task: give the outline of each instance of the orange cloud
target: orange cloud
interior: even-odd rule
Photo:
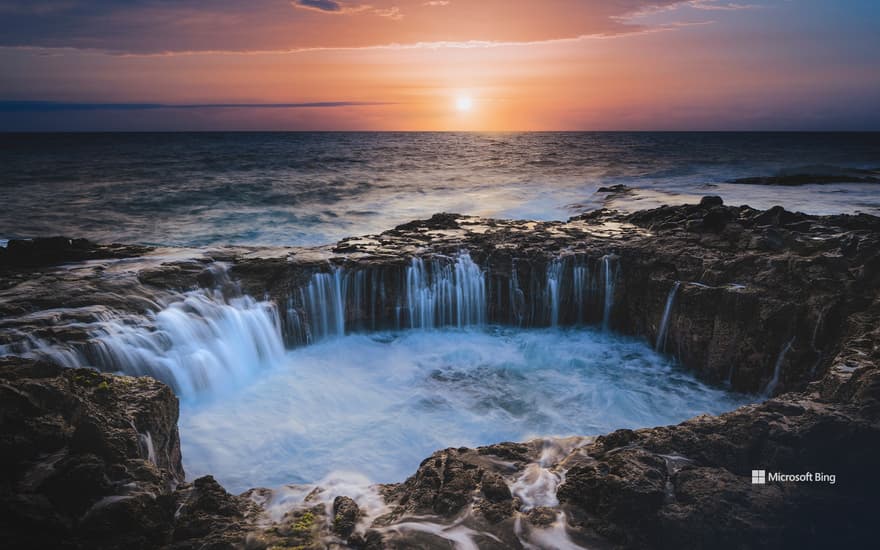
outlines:
[[[694,0],[484,0],[478,2],[463,2],[408,0],[371,0],[367,3],[344,0],[296,0],[288,3],[271,0],[216,0],[208,4],[173,3],[162,0],[96,0],[88,3],[62,2],[50,10],[33,8],[19,1],[0,18],[0,47],[75,48],[134,54],[206,51],[285,51],[319,48],[352,48],[394,44],[488,42],[529,42],[590,36],[611,36],[651,30],[651,25],[633,23],[629,17],[650,10],[694,4]],[[11,0],[0,0],[1,11]],[[368,24],[362,17],[372,17]],[[326,17],[343,14],[349,17]]]

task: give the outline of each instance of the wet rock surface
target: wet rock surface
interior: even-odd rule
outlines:
[[[64,237],[47,237],[28,240],[10,240],[5,247],[0,247],[0,270],[8,270],[26,268],[32,268],[55,265],[67,262],[74,262],[98,259],[136,257],[149,251],[150,247],[117,244],[109,245],[100,245],[84,239],[72,239]]]
[[[770,176],[759,176],[734,179],[729,183],[755,185],[766,185],[795,186],[811,184],[856,183],[880,183],[880,175],[877,170],[855,169],[851,169],[837,173],[809,173],[785,174]]]
[[[191,251],[95,245],[67,239],[12,246],[0,254],[0,353],[39,356],[33,337],[90,355],[101,314],[141,317],[179,299],[181,291],[208,288],[266,297],[307,316],[298,292],[317,273],[355,269],[393,294],[413,256],[444,262],[465,250],[487,272],[490,323],[548,324],[543,313],[520,308],[542,297],[552,262],[561,273],[614,274],[613,303],[607,321],[614,330],[646,338],[705,380],[773,398],[717,417],[701,416],[675,426],[619,431],[596,438],[548,439],[437,451],[404,483],[374,487],[370,498],[315,488],[297,505],[278,512],[279,492],[261,488],[233,497],[209,476],[185,484],[176,429],[177,402],[169,388],[151,379],[114,376],[22,358],[6,358],[0,365],[0,416],[3,470],[0,536],[13,547],[104,548],[325,548],[448,548],[457,540],[486,548],[566,547],[698,548],[869,547],[874,496],[880,490],[874,470],[880,448],[880,220],[870,216],[810,216],[775,208],[764,211],[724,205],[719,197],[705,197],[700,204],[662,208],[625,215],[601,209],[560,223],[492,220],[445,213],[404,224],[382,234],[353,238],[321,248],[233,248]],[[394,297],[372,310],[353,303],[344,309],[346,324],[366,327],[392,319]],[[582,311],[566,300],[557,311],[560,324],[603,322],[600,293]],[[771,482],[753,486],[752,471],[835,474],[835,482]],[[663,342],[657,340],[667,304],[670,312]]]
[[[574,523],[593,528],[617,543],[635,547],[708,547],[791,548],[842,544],[849,547],[864,547],[870,536],[867,508],[877,486],[870,473],[879,435],[877,423],[858,419],[854,408],[809,402],[809,398],[788,396],[717,417],[702,417],[671,427],[640,430],[622,438],[600,437],[595,444],[583,449],[597,462],[570,470],[558,494],[561,501],[578,509]],[[823,481],[753,485],[750,477],[752,469],[792,473],[835,474],[835,484]]]
[[[333,525],[333,531],[341,537],[346,538],[350,537],[354,530],[360,516],[360,511],[356,502],[349,497],[343,496],[337,496],[333,502],[333,512],[334,516]]]
[[[0,537],[7,548],[179,548],[224,547],[218,544],[239,526],[247,507],[230,496],[210,478],[202,478],[191,484],[184,483],[177,426],[178,407],[176,398],[168,387],[154,379],[104,375],[89,369],[69,369],[43,362],[9,358],[0,360],[0,457],[2,461],[2,489],[0,493]]]

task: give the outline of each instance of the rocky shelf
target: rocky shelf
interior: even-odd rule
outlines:
[[[573,543],[592,548],[695,548],[866,547],[878,482],[874,469],[880,449],[880,351],[880,219],[866,215],[816,217],[775,208],[765,211],[723,205],[718,197],[706,197],[697,205],[659,208],[627,215],[600,209],[562,222],[509,221],[440,214],[377,235],[353,238],[320,248],[244,247],[190,250],[96,244],[60,238],[10,242],[0,253],[0,353],[0,442],[0,536],[10,548],[323,548],[449,548],[452,540],[485,548],[558,547]],[[593,438],[544,439],[437,451],[402,483],[374,487],[370,502],[316,488],[303,505],[278,511],[276,491],[258,488],[233,497],[209,476],[186,482],[181,462],[177,398],[168,386],[150,377],[123,376],[60,366],[79,356],[99,365],[108,357],[95,342],[94,323],[108,312],[133,318],[200,286],[265,298],[285,309],[280,320],[287,345],[302,345],[314,337],[321,324],[305,289],[333,277],[354,289],[339,299],[334,319],[321,319],[324,326],[367,329],[417,321],[400,315],[407,273],[448,268],[465,252],[480,269],[486,285],[486,322],[525,325],[596,323],[655,342],[706,381],[768,398],[720,416],[701,416],[674,426],[619,431]],[[752,471],[834,474],[836,483],[752,482]],[[46,343],[64,352],[46,353]]]

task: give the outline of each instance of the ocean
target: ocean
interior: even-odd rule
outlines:
[[[806,175],[805,181],[824,181],[876,175],[880,167],[880,133],[335,133],[296,132],[290,133],[144,133],[0,134],[0,241],[50,235],[85,237],[95,241],[195,247],[222,245],[320,245],[348,236],[378,232],[407,221],[443,211],[496,217],[559,220],[602,206],[628,211],[691,201],[708,194],[721,195],[728,204],[765,208],[779,204],[789,209],[818,214],[866,212],[880,215],[880,185],[873,183],[811,183],[799,186],[729,184],[734,179],[786,175]],[[599,188],[623,184],[632,190],[611,197]]]

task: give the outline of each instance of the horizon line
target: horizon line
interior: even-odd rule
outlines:
[[[388,130],[346,129],[342,130],[326,129],[255,130],[251,129],[183,130],[16,130],[0,130],[0,135],[27,134],[179,134],[246,133],[402,133],[453,133],[484,134],[543,133],[880,133],[880,128],[876,129],[630,129],[598,130],[594,129],[556,130],[549,129],[545,130]]]

